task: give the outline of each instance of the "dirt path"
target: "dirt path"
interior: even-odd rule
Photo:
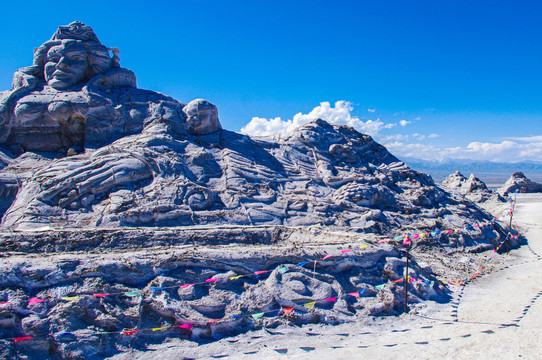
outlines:
[[[249,339],[240,339],[239,350],[235,357],[250,359],[263,358],[286,358],[337,359],[368,358],[373,359],[432,359],[443,358],[466,359],[483,358],[506,359],[542,359],[542,353],[542,267],[542,262],[538,254],[542,254],[542,195],[518,195],[518,205],[516,209],[516,220],[529,244],[509,253],[510,266],[477,279],[458,293],[455,301],[432,317],[444,320],[424,319],[414,315],[407,315],[391,319],[381,319],[381,322],[359,326],[349,324],[328,328],[313,327],[312,332],[269,335],[258,338],[259,333]],[[250,348],[257,350],[251,354]]]

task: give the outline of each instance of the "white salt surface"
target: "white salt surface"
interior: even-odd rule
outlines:
[[[115,356],[116,359],[178,359],[184,357],[199,358],[272,359],[352,359],[356,358],[381,359],[542,359],[542,344],[539,339],[542,334],[542,261],[538,255],[542,253],[542,194],[518,194],[515,217],[521,234],[527,239],[527,243],[509,254],[500,255],[504,267],[476,279],[464,288],[454,287],[454,300],[447,304],[437,305],[430,303],[415,307],[408,314],[397,317],[375,318],[360,318],[357,322],[335,326],[308,325],[303,327],[285,327],[248,333],[192,348],[182,347],[174,342],[161,344],[144,352],[136,352]]]

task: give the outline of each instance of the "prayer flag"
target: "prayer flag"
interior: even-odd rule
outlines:
[[[307,264],[311,262],[309,261],[302,261],[304,262],[300,262],[296,265],[298,266],[302,267],[302,266]]]
[[[69,332],[64,332],[60,333],[56,335],[57,337],[64,336],[74,336],[74,334]]]
[[[105,297],[109,295],[108,293],[100,293],[96,294],[92,294],[92,296],[96,297],[101,298]]]
[[[131,297],[137,296],[142,291],[128,291],[123,293],[126,294],[124,295]]]
[[[164,326],[166,327],[161,327],[153,328],[152,331],[158,331],[163,330],[168,328],[168,326]]]
[[[45,299],[31,298],[28,303],[30,304],[28,305],[33,305],[39,303],[47,301]]]
[[[222,319],[210,319],[212,320],[208,320],[207,323],[214,323],[219,321]]]
[[[194,285],[195,284],[184,284],[180,286],[180,288],[185,289],[190,287]]]
[[[310,310],[311,308],[312,310],[315,304],[315,301],[313,301],[305,304],[304,303],[304,307],[305,307]]]
[[[22,341],[29,340],[33,339],[33,336],[27,336],[23,337],[17,337],[12,340],[16,343]]]
[[[122,330],[122,334],[129,335],[135,334],[136,333],[140,331],[141,330],[134,330],[128,331],[124,330],[123,332]]]
[[[420,238],[425,238],[426,234],[425,233],[421,233],[423,234],[420,234]]]
[[[392,281],[394,282],[392,283],[400,283],[404,281],[404,278],[400,278]]]
[[[8,304],[11,302],[7,301],[0,301],[0,304]]]
[[[403,238],[405,237],[403,236],[398,236],[393,239],[397,241],[404,239]]]
[[[242,277],[246,275],[238,275],[236,276],[232,276],[228,278],[231,280],[233,280],[241,278]]]
[[[328,298],[323,301],[326,301],[333,302],[337,301],[337,298],[335,297],[330,297],[332,298]]]
[[[164,287],[151,287],[151,291],[158,291],[163,290],[166,288]]]
[[[413,240],[418,239],[419,238],[419,234],[414,234],[413,236]]]
[[[353,251],[350,249],[344,249],[346,250],[341,250],[341,253],[344,253],[342,254],[347,253]]]
[[[242,318],[245,316],[243,315],[232,315],[232,318]]]
[[[206,280],[205,279],[205,283],[210,283],[219,281],[219,279],[215,278],[211,278]]]
[[[288,271],[288,268],[286,267],[281,267],[277,269],[278,272],[282,274],[283,274]]]
[[[383,239],[381,240],[380,240],[376,243],[379,244],[384,243],[390,241],[387,239]]]
[[[321,259],[324,260],[325,260],[333,256],[334,255],[332,255],[329,254],[325,256]]]
[[[177,327],[181,328],[185,329],[190,330],[193,328],[194,324],[184,324],[180,325]]]
[[[379,290],[380,291],[381,291],[385,284],[383,284],[375,286],[375,288]]]
[[[285,315],[289,315],[294,309],[294,307],[283,307],[282,309]]]
[[[403,245],[409,245],[411,242],[411,238],[409,236],[405,236],[404,240],[403,241]]]
[[[360,244],[359,248],[361,249],[366,248],[370,246],[369,244]]]
[[[256,319],[260,318],[264,316],[265,312],[261,312],[259,313],[251,314],[251,316],[255,319]]]
[[[255,275],[259,275],[269,272],[267,271],[258,271],[254,272]]]
[[[72,296],[70,297],[61,297],[61,300],[68,301],[73,301],[79,298],[79,296]]]

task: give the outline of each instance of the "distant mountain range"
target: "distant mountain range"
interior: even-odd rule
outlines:
[[[421,172],[430,174],[436,182],[440,182],[450,174],[458,170],[467,177],[472,173],[488,184],[488,186],[495,186],[502,185],[515,171],[521,171],[530,179],[537,182],[542,182],[542,162],[525,162],[511,163],[471,160],[453,159],[449,159],[441,161],[430,161],[413,158],[402,157],[401,160],[414,169]]]

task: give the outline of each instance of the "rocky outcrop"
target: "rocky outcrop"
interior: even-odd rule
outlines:
[[[0,209],[1,213],[0,256],[4,258],[0,266],[0,339],[34,336],[24,349],[12,340],[0,350],[1,358],[74,359],[101,359],[135,347],[141,349],[172,336],[202,343],[259,327],[316,322],[332,324],[356,320],[359,315],[393,315],[402,311],[404,296],[399,284],[406,274],[416,281],[410,286],[408,303],[449,300],[449,291],[439,279],[464,281],[486,258],[466,263],[462,251],[475,253],[494,248],[503,238],[504,232],[491,216],[460,195],[441,190],[430,177],[408,167],[370,137],[345,126],[334,126],[319,118],[283,136],[253,138],[222,129],[216,106],[201,98],[185,104],[164,95],[135,88],[135,75],[120,68],[117,49],[111,57],[89,27],[77,22],[62,28],[36,52],[33,66],[16,72],[13,89],[0,95]],[[406,233],[417,233],[408,275],[401,241]],[[265,314],[279,311],[283,305],[296,309],[294,315],[259,319]],[[417,258],[425,256],[424,266],[418,265]],[[451,272],[439,271],[449,265]]]
[[[449,191],[455,191],[470,200],[477,203],[484,202],[489,200],[496,201],[504,201],[504,199],[498,194],[488,189],[485,183],[478,178],[476,178],[473,173],[467,178],[463,176],[458,169],[455,173],[451,174],[442,182],[442,186]]]
[[[512,174],[512,175],[501,188],[498,189],[499,194],[503,194],[507,193],[510,194],[516,192],[527,193],[531,193],[542,192],[542,184],[537,183],[532,181],[525,176],[522,172],[516,172]]]

